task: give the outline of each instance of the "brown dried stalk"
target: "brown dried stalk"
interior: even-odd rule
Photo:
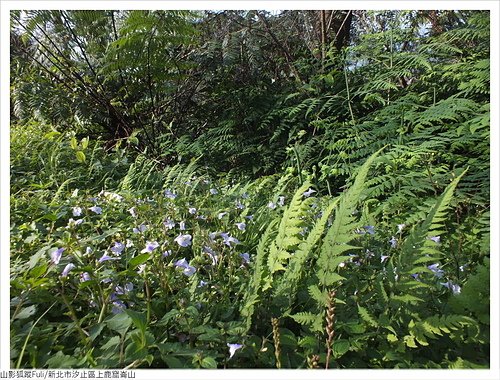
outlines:
[[[336,292],[333,290],[328,293],[328,301],[326,313],[326,334],[327,332],[326,345],[327,349],[326,364],[325,368],[328,369],[331,355],[332,351],[332,346],[334,335],[334,328],[335,306],[335,298]]]

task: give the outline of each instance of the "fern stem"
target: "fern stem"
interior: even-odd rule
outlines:
[[[281,355],[280,342],[280,336],[278,326],[279,322],[277,318],[272,318],[271,320],[273,331],[273,338],[275,350],[276,366],[279,370],[281,368],[280,353]]]
[[[355,120],[351,104],[350,90],[349,87],[347,73],[346,68],[344,68],[344,75],[346,88],[348,105],[350,113],[353,122],[354,124]]]

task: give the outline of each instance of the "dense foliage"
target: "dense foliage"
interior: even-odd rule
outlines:
[[[481,368],[489,367],[489,13],[482,11],[288,11],[271,14],[263,11],[186,12],[182,11],[29,11],[12,13],[11,48],[11,363],[18,368]]]

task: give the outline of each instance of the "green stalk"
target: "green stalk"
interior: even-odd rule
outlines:
[[[38,319],[37,319],[30,329],[28,334],[23,345],[21,352],[16,365],[16,369],[19,369],[21,364],[24,353],[28,343],[29,339],[34,328],[38,323],[51,309],[57,302],[56,300]]]

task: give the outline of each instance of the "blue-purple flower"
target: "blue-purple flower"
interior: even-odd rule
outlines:
[[[218,257],[214,251],[209,247],[208,246],[204,246],[203,249],[204,252],[210,257],[212,261],[212,265],[214,266],[216,265],[218,261]]]
[[[439,244],[440,242],[440,236],[433,236],[429,237],[429,240],[432,240],[434,243]]]
[[[68,221],[67,229],[68,228],[76,227],[82,223],[83,223],[83,219],[79,219],[75,220],[72,218],[71,217]]]
[[[172,220],[168,218],[163,222],[163,223],[166,228],[169,229],[173,229],[175,226],[175,222]]]
[[[196,214],[197,210],[197,209],[193,207],[189,207],[191,208],[188,208],[188,212],[193,215]]]
[[[179,221],[179,228],[181,231],[186,230],[186,228],[185,221],[181,221],[180,223]]]
[[[363,227],[368,234],[373,235],[375,234],[375,227],[371,225],[365,225],[367,226],[363,226]]]
[[[134,227],[133,229],[133,233],[142,233],[146,231],[148,227],[146,225],[142,224],[140,225],[136,228]]]
[[[77,206],[72,208],[72,212],[73,216],[77,217],[80,216],[81,216],[82,212],[82,208]]]
[[[186,234],[186,235],[179,234],[174,240],[179,246],[183,247],[187,247],[191,245],[191,241],[192,237],[190,234]]]
[[[242,348],[244,346],[241,344],[233,344],[227,343],[228,349],[229,347],[229,352],[230,356],[229,359],[231,359],[234,355],[237,350]]]
[[[158,246],[159,248],[159,243],[155,241],[151,242],[152,241],[147,241],[146,243],[146,247],[140,252],[143,253],[150,253],[154,251]]]
[[[241,253],[240,256],[243,260],[245,264],[249,264],[250,262],[250,258],[249,253]]]
[[[218,193],[217,189],[213,188],[210,189],[210,194],[214,195],[218,194]]]
[[[453,294],[456,295],[461,293],[461,287],[457,284],[453,284],[451,280],[447,281],[449,282],[443,283],[439,283],[443,286],[451,290],[452,290]]]
[[[58,264],[62,256],[62,254],[65,249],[66,248],[60,248],[50,253],[51,258],[51,262],[56,265]]]
[[[163,252],[162,257],[167,257],[171,255],[172,253],[172,251],[170,250],[166,250],[168,251]]]
[[[235,224],[239,230],[244,231],[245,231],[246,227],[246,224],[243,222],[239,222],[241,223],[235,223]]]
[[[310,188],[309,187],[308,191],[304,192],[303,195],[303,196],[307,198],[308,197],[310,197],[313,193],[317,192],[316,191]]]
[[[91,280],[91,278],[88,272],[84,272],[80,274],[80,282],[92,281]]]
[[[102,214],[102,208],[98,206],[93,206],[88,209],[90,210],[96,214]]]
[[[117,260],[120,258],[110,256],[106,253],[104,253],[102,257],[98,260],[98,263],[100,263],[111,260]]]
[[[120,255],[124,249],[125,247],[125,245],[123,243],[119,242],[115,242],[113,247],[111,247],[111,251],[116,255]]]
[[[438,268],[440,264],[438,263],[434,263],[436,264],[429,265],[427,268],[431,271],[433,272],[436,277],[440,278],[443,276],[444,272],[443,270]]]
[[[175,262],[174,265],[177,267],[183,268],[183,272],[186,276],[190,276],[194,274],[196,272],[196,268],[190,265],[189,264],[185,258],[184,258]]]
[[[393,235],[392,237],[389,241],[390,245],[391,243],[391,248],[396,248],[397,246],[397,241],[395,237]]]
[[[61,274],[61,277],[67,277],[69,272],[76,267],[75,266],[73,263],[70,263],[66,265]]]
[[[166,189],[164,192],[164,196],[170,199],[174,199],[178,196],[177,195],[173,193],[170,189]]]

